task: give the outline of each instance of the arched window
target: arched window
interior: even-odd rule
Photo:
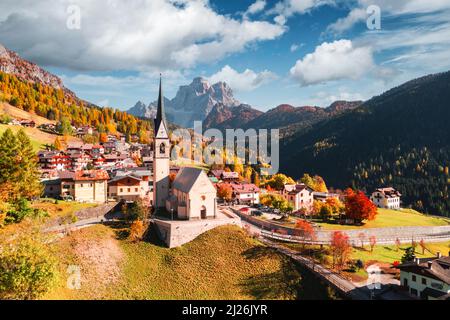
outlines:
[[[164,143],[161,143],[160,146],[160,152],[161,154],[165,154],[165,151],[166,147]]]

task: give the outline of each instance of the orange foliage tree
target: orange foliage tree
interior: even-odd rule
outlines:
[[[340,231],[334,231],[331,238],[330,249],[332,253],[333,261],[333,268],[340,270],[342,270],[350,257],[351,253],[351,246],[349,240],[349,238],[347,234]]]
[[[360,223],[364,220],[374,220],[376,216],[377,212],[377,208],[367,197],[362,191],[355,191],[349,188],[345,192],[345,214],[346,218],[351,219],[356,222]]]
[[[232,189],[231,185],[225,183],[218,186],[217,195],[220,198],[226,201],[231,201],[232,197]]]
[[[296,234],[306,239],[314,240],[316,238],[316,234],[314,228],[311,223],[308,222],[302,219],[298,219],[295,227],[297,231]]]

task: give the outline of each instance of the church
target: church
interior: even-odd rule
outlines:
[[[156,212],[166,210],[179,220],[194,220],[215,218],[217,210],[216,201],[216,190],[204,171],[198,168],[187,167],[181,168],[171,186],[169,181],[170,165],[170,141],[164,107],[164,97],[162,91],[162,81],[160,80],[157,114],[154,123],[153,183],[154,199],[153,203]]]
[[[241,226],[241,219],[234,214],[226,211],[218,210],[216,199],[216,189],[204,171],[198,168],[182,167],[171,184],[169,179],[170,169],[170,141],[164,107],[164,97],[162,91],[162,83],[160,79],[157,112],[154,122],[153,163],[153,204],[155,212],[152,221],[158,236],[170,248],[177,247],[191,241],[201,234],[222,225],[234,225]]]

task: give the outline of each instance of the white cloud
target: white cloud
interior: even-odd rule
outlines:
[[[351,40],[342,39],[331,43],[325,42],[316,47],[315,51],[306,55],[303,59],[298,60],[294,66],[290,69],[290,73],[293,78],[299,81],[302,86],[305,86],[320,83],[324,83],[328,81],[344,79],[355,79],[359,78],[371,70],[374,66],[371,47],[354,47]]]
[[[352,27],[358,22],[363,21],[367,18],[367,14],[365,9],[360,8],[356,8],[352,10],[349,13],[346,17],[338,19],[336,22],[329,25],[326,30],[327,33],[331,33],[337,35],[341,34],[345,31],[350,29]]]
[[[256,0],[254,3],[249,6],[245,14],[244,15],[246,16],[255,14],[260,12],[263,11],[267,4],[265,0]]]
[[[380,7],[381,15],[381,19],[385,16],[395,16],[409,14],[426,14],[450,9],[450,1],[446,0],[398,0],[394,1],[390,0],[358,0],[356,7],[350,10],[347,16],[339,19],[327,27],[327,32],[338,35],[352,28],[355,24],[365,20],[368,16],[366,11],[369,6],[374,5]]]
[[[290,50],[291,52],[295,52],[296,51],[300,48],[304,46],[304,44],[303,43],[299,44],[294,43],[294,44],[291,45]]]
[[[283,26],[265,21],[251,21],[247,19],[237,19],[215,12],[210,6],[208,0],[179,0],[175,1],[163,0],[96,1],[82,0],[75,2],[71,0],[45,0],[39,1],[17,0],[1,0],[0,5],[0,38],[3,44],[18,51],[27,58],[46,66],[66,67],[79,70],[139,70],[143,68],[168,69],[191,67],[201,62],[216,61],[230,54],[244,50],[250,45],[260,41],[272,40],[282,35],[287,30]],[[71,4],[79,4],[81,11],[81,30],[66,29],[66,9]]]
[[[277,77],[273,72],[266,70],[259,72],[259,73],[249,69],[247,69],[241,73],[240,73],[228,65],[226,65],[219,71],[213,75],[207,78],[213,83],[222,81],[226,82],[232,89],[238,92],[241,91],[251,91],[277,78]]]

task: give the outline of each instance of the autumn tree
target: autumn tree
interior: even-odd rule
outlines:
[[[308,174],[306,172],[300,180],[301,183],[303,183],[315,191],[320,192],[328,192],[328,190],[326,186],[326,184],[323,178],[317,175],[316,174],[313,178]]]
[[[232,188],[230,184],[225,183],[218,185],[217,196],[227,202],[228,202],[232,200]]]
[[[375,246],[377,242],[376,237],[377,236],[373,235],[369,237],[369,243],[371,250],[371,252],[373,252],[374,246]]]
[[[363,232],[360,232],[358,235],[358,237],[361,243],[361,248],[364,248],[364,243],[366,236],[367,235]]]
[[[41,241],[38,235],[16,235],[15,239],[7,246],[3,246],[0,252],[0,299],[5,300],[19,299],[22,300],[28,300],[40,298],[43,294],[49,291],[55,283],[57,275],[57,264],[55,259],[49,250],[48,245]]]
[[[332,253],[333,263],[333,268],[337,268],[338,270],[342,270],[350,257],[351,253],[351,246],[349,240],[349,238],[347,234],[340,231],[334,231],[331,238],[330,249]]]
[[[137,221],[133,221],[130,227],[130,231],[129,238],[130,240],[135,242],[141,240],[145,230],[144,224],[142,220],[135,220]]]
[[[374,220],[376,216],[377,212],[377,208],[367,197],[362,191],[354,191],[349,188],[345,192],[345,214],[346,218],[351,219],[355,222],[360,223],[364,220]]]
[[[296,234],[300,236],[305,239],[312,240],[314,240],[316,236],[314,228],[311,223],[307,222],[307,221],[302,219],[298,219],[295,226],[296,230]]]
[[[59,138],[57,136],[54,142],[54,147],[55,149],[60,151],[63,150],[63,147],[61,142]]]
[[[99,140],[101,143],[105,143],[108,142],[108,135],[105,133],[103,132],[99,134]]]
[[[421,239],[419,243],[420,246],[422,250],[422,255],[426,254],[425,253],[426,248],[426,244],[424,240],[425,239]]]
[[[272,178],[267,181],[266,182],[267,185],[274,189],[279,190],[283,190],[285,185],[288,184],[295,184],[295,182],[292,178],[287,176],[283,174],[275,174]]]

